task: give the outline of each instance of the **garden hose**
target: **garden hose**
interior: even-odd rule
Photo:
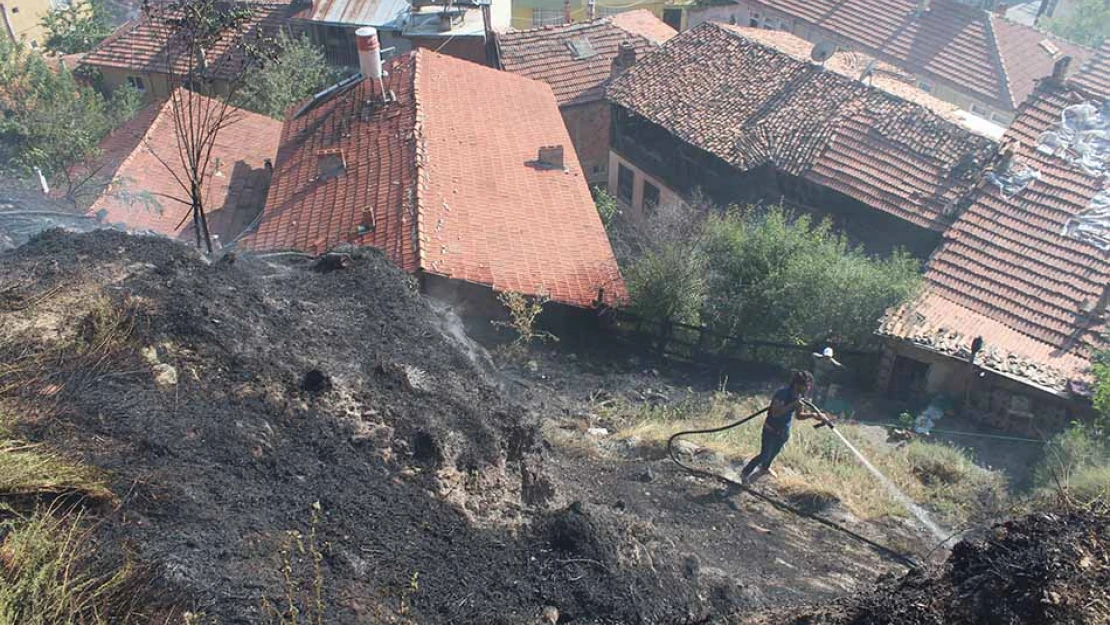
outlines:
[[[921,565],[915,558],[874,541],[832,521],[804,511],[766,495],[723,475],[688,465],[679,460],[673,445],[682,436],[712,434],[738,427],[768,412],[770,405],[744,418],[729,424],[714,428],[682,431],[674,434],[668,439],[667,446],[668,455],[675,464],[691,474],[721,481],[731,487],[737,487],[783,511],[812,520],[852,538],[893,559],[912,569],[918,569]],[[824,420],[814,428],[827,427],[834,428],[833,422]],[[814,407],[812,403],[806,402],[810,407]]]

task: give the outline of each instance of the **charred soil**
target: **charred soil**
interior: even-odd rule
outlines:
[[[6,369],[4,409],[18,418],[19,435],[67,451],[107,472],[119,502],[101,507],[97,538],[103,548],[125,549],[152,568],[168,596],[189,598],[181,607],[203,611],[223,624],[267,622],[261,600],[284,604],[283,556],[291,529],[307,535],[314,502],[320,502],[316,530],[327,623],[532,623],[547,605],[558,606],[564,623],[670,623],[706,621],[721,611],[705,598],[714,593],[685,577],[655,536],[631,534],[626,515],[588,504],[554,507],[556,489],[547,473],[536,417],[504,396],[440,329],[442,321],[417,292],[415,284],[374,251],[352,251],[344,262],[315,264],[298,257],[202,259],[186,247],[169,241],[107,232],[71,236],[55,230],[0,258],[0,342],[7,362],[50,362],[48,372],[22,366]],[[103,350],[106,318],[120,330]],[[96,359],[60,358],[58,353],[90,353],[97,346]],[[296,582],[303,591],[316,583],[309,574]]]

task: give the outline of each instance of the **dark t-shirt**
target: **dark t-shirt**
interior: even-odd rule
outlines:
[[[796,410],[792,409],[776,417],[769,415],[765,421],[764,428],[783,438],[789,438],[791,425]],[[792,388],[788,386],[782,388],[775,392],[772,399],[772,403],[778,402],[784,404],[788,404],[797,399]]]

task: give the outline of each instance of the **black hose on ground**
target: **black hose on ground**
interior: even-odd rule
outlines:
[[[880,553],[912,569],[920,568],[920,564],[916,559],[874,541],[832,521],[804,511],[777,500],[723,475],[688,465],[678,459],[674,446],[675,441],[683,436],[711,434],[729,430],[744,424],[768,412],[769,406],[733,423],[714,428],[682,431],[671,436],[667,443],[667,451],[670,458],[675,464],[691,474],[718,480],[732,487],[738,487],[779,509],[814,521],[863,543]]]

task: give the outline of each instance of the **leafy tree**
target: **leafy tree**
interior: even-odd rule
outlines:
[[[1110,34],[1110,3],[1105,0],[1079,0],[1071,13],[1061,17],[1048,19],[1040,24],[1052,32],[1064,38],[1075,42],[1097,48]]]
[[[49,12],[41,22],[48,32],[45,45],[46,50],[61,54],[71,54],[89,51],[110,34],[112,29],[111,20],[102,0],[73,1],[69,6],[61,10]]]
[[[96,154],[98,142],[109,131],[131,117],[140,105],[139,95],[131,89],[122,89],[107,100],[93,89],[78,83],[69,69],[51,70],[39,53],[30,50],[21,43],[0,38],[0,147],[0,157],[10,165],[29,173],[38,167],[45,175],[65,174],[68,166]]]
[[[293,37],[283,30],[275,40],[272,60],[251,68],[243,78],[242,101],[245,108],[276,118],[281,119],[291,106],[306,99],[338,79],[338,73],[327,65],[323,51],[312,43],[307,36]]]

